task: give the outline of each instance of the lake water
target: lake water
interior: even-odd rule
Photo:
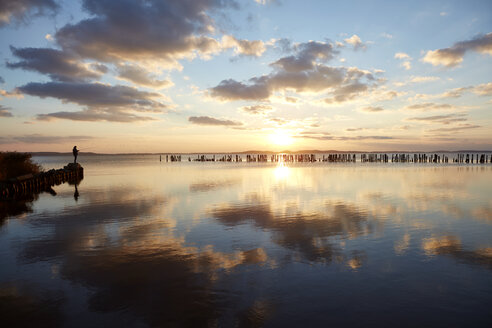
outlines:
[[[492,165],[359,163],[303,163],[280,165],[273,163],[161,163],[157,156],[85,156],[78,158],[85,169],[84,178],[78,186],[66,184],[54,187],[56,194],[42,193],[12,209],[2,202],[0,236],[0,321],[21,326],[101,327],[105,326],[220,327],[360,327],[375,326],[491,327],[492,321]],[[46,168],[59,168],[72,160],[68,157],[35,157]]]

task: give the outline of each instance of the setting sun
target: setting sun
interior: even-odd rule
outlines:
[[[291,145],[294,141],[292,137],[285,131],[279,130],[278,130],[273,133],[269,135],[269,138],[272,143],[276,145],[282,146],[286,146]]]

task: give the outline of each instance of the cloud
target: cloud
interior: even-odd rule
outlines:
[[[260,57],[264,53],[266,49],[265,45],[262,41],[256,40],[252,41],[246,40],[240,40],[230,35],[222,36],[222,47],[226,49],[230,48],[234,48],[235,54],[245,56]]]
[[[459,88],[455,88],[445,92],[441,95],[441,98],[458,98],[462,96],[464,92],[469,91],[467,90],[473,89],[470,87],[463,87]]]
[[[412,76],[410,80],[411,83],[423,83],[435,81],[440,79],[439,77],[433,76]]]
[[[388,39],[392,39],[393,37],[394,36],[388,33],[385,32],[381,34],[381,36]]]
[[[406,69],[404,70],[410,70],[411,68],[411,62],[409,61],[405,61],[400,65]]]
[[[469,40],[457,42],[452,47],[434,50],[428,50],[422,60],[435,66],[441,65],[449,68],[458,66],[461,63],[466,52],[473,51],[480,53],[492,55],[492,32],[487,34],[477,36]]]
[[[361,41],[360,37],[354,34],[349,38],[343,40],[348,44],[352,45],[354,50],[360,50],[358,49],[364,50],[367,48],[366,44],[365,44]]]
[[[397,52],[399,53],[395,53],[394,57],[395,59],[404,60],[401,64],[400,66],[404,67],[406,70],[410,70],[411,68],[411,62],[412,58],[407,54],[402,52]]]
[[[481,96],[492,96],[492,82],[490,82],[488,83],[481,84],[479,85],[474,87],[473,90],[474,93]]]
[[[74,142],[85,141],[95,139],[91,136],[50,136],[38,134],[29,134],[31,135],[16,136],[12,138],[15,141],[32,144],[55,144],[67,142]]]
[[[458,126],[445,128],[440,128],[428,130],[428,132],[454,132],[456,133],[461,132],[464,130],[474,129],[482,127],[480,125],[466,124],[459,124]]]
[[[242,123],[229,120],[223,120],[210,117],[206,116],[202,116],[196,117],[197,116],[193,116],[188,118],[188,121],[194,124],[201,125],[223,126],[239,126],[243,125]]]
[[[83,7],[91,17],[74,24],[68,24],[57,31],[55,38],[58,44],[66,51],[74,52],[85,58],[90,58],[106,62],[135,61],[149,61],[167,64],[171,67],[180,67],[177,61],[183,58],[191,58],[197,55],[207,56],[220,51],[221,46],[219,42],[208,35],[215,31],[214,20],[206,13],[226,7],[238,7],[235,2],[220,0],[207,0],[159,1],[155,0],[141,1],[123,0],[119,1],[105,0],[83,0]]]
[[[355,67],[332,67],[323,64],[327,61],[332,59],[337,52],[332,45],[320,42],[311,41],[306,43],[298,44],[293,47],[295,54],[283,57],[269,65],[274,69],[270,74],[252,78],[246,83],[230,79],[221,81],[217,86],[209,89],[209,95],[222,101],[251,100],[259,101],[268,99],[276,92],[294,91],[298,93],[318,93],[326,91],[330,91],[329,95],[334,97],[324,102],[342,102],[351,99],[375,86],[378,82],[371,72],[362,70]]]
[[[329,133],[320,132],[312,131],[306,131],[295,137],[298,138],[304,138],[324,141],[328,140],[339,141],[349,141],[372,140],[386,140],[397,139],[396,137],[390,136],[377,136],[379,135],[365,136],[360,135],[358,136],[334,136]],[[349,131],[357,131],[363,129],[361,128],[359,129],[346,129]]]
[[[353,132],[360,131],[369,130],[366,128],[346,128],[345,131],[349,132]]]
[[[274,110],[272,107],[273,106],[259,104],[258,105],[246,106],[241,107],[240,109],[244,112],[249,114],[258,115],[264,115]]]
[[[408,54],[401,52],[397,52],[399,53],[395,53],[394,58],[396,59],[400,59],[411,60],[411,58]]]
[[[406,106],[405,109],[408,110],[428,111],[437,110],[444,110],[456,108],[452,105],[448,104],[427,103],[419,103],[421,104],[417,104]]]
[[[232,79],[228,79],[220,82],[217,86],[210,89],[210,95],[221,100],[227,101],[242,100],[258,100],[267,99],[271,95],[271,91],[266,83],[257,79],[252,79],[252,84],[248,85],[241,82],[238,82]]]
[[[0,84],[6,83],[5,82],[5,81],[0,75]]]
[[[141,86],[157,88],[163,88],[168,87],[173,85],[172,81],[164,80],[160,80],[156,78],[151,76],[148,71],[141,67],[137,65],[126,64],[122,64],[117,66],[118,77],[120,78]]]
[[[21,21],[26,19],[27,17],[35,15],[42,15],[46,10],[48,11],[55,12],[58,8],[57,3],[53,0],[2,0],[0,3],[0,27],[6,26],[13,20]]]
[[[38,114],[37,119],[41,121],[51,121],[57,119],[64,119],[76,121],[82,121],[93,122],[102,121],[124,123],[129,123],[155,120],[155,118],[133,114],[126,110],[117,108],[111,109],[108,108],[104,109],[91,109],[85,109],[80,111],[72,112],[63,111],[46,114]]]
[[[122,107],[131,106],[132,109],[139,111],[148,111],[159,112],[168,106],[153,99],[163,96],[157,93],[141,91],[132,87],[118,85],[114,86],[100,83],[68,83],[58,82],[36,83],[32,82],[18,88],[19,91],[27,95],[36,96],[43,98],[50,97],[59,99],[63,102],[68,102],[92,108]]]
[[[14,56],[23,60],[14,63],[10,62],[5,63],[7,67],[13,69],[20,68],[25,70],[34,71],[48,75],[52,80],[61,81],[81,81],[99,78],[104,72],[101,73],[100,66],[92,66],[81,63],[76,57],[70,55],[66,52],[54,49],[46,48],[16,48],[11,46],[10,48]]]
[[[281,0],[255,0],[253,1],[261,5],[267,5],[271,4],[280,5],[282,4]]]
[[[354,82],[338,88],[332,93],[333,97],[323,99],[324,102],[328,104],[338,103],[342,103],[347,101],[352,100],[369,89],[368,85],[364,83],[358,81],[354,81]]]
[[[291,103],[297,103],[299,100],[299,98],[287,96],[284,98],[286,102]]]
[[[405,119],[408,121],[413,121],[433,124],[436,123],[448,125],[452,123],[458,122],[462,122],[467,121],[466,115],[464,114],[449,114],[447,115],[438,115],[423,117],[413,117]]]
[[[118,85],[114,86],[98,83],[76,83],[49,82],[45,83],[29,83],[16,89],[26,95],[44,98],[49,97],[58,99],[65,103],[74,103],[86,107],[86,109],[78,112],[67,112],[65,111],[38,115],[38,120],[50,120],[55,118],[62,119],[67,119],[79,121],[101,121],[130,122],[152,120],[154,118],[135,115],[130,112],[149,112],[160,113],[170,107],[155,99],[163,97],[158,93],[141,91],[132,87]]]
[[[362,111],[367,112],[380,112],[385,110],[381,107],[377,107],[370,106],[362,108]]]
[[[0,107],[0,117],[11,117],[13,116],[11,112],[10,113],[10,108],[2,106],[1,104]]]
[[[492,82],[490,83],[486,83],[474,86],[469,86],[450,89],[440,94],[417,94],[413,97],[408,100],[422,99],[420,100],[426,99],[445,98],[443,99],[450,98],[460,98],[464,94],[468,92],[472,92],[478,95],[483,96],[492,96]]]
[[[321,62],[322,63],[326,62],[334,58],[334,56],[339,52],[335,50],[331,44],[313,41],[299,44],[294,46],[293,49],[296,53],[295,55],[284,57],[271,64],[271,66],[275,67],[284,71],[294,73],[309,70],[315,68],[316,64]]]
[[[13,91],[8,91],[0,89],[0,96],[4,97],[8,97],[8,98],[12,97],[13,98],[17,98],[19,99],[23,97],[22,93],[17,89],[11,90]]]

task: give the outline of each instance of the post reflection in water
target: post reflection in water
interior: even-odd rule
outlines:
[[[121,157],[117,165],[109,158],[93,158],[86,163],[81,198],[77,184],[56,186],[56,197],[44,193],[31,200],[25,211],[6,212],[0,231],[0,315],[11,323],[20,315],[25,325],[36,322],[49,326],[111,325],[148,326],[375,326],[385,325],[488,326],[491,322],[489,307],[492,300],[492,203],[490,199],[492,172],[490,167],[392,165],[296,164],[185,163],[156,163],[144,156]]]

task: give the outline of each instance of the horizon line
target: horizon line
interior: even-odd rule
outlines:
[[[205,154],[209,155],[220,154],[299,154],[316,153],[320,154],[339,153],[349,153],[353,154],[372,153],[452,153],[475,152],[483,152],[490,153],[492,150],[463,149],[457,150],[433,150],[429,151],[415,150],[397,150],[375,151],[327,150],[322,150],[313,149],[309,150],[284,150],[280,151],[260,150],[250,150],[233,152],[229,151],[221,152],[214,152],[210,151],[200,152],[125,152],[121,153],[87,152],[81,151],[80,154],[91,155],[196,155]],[[66,152],[44,151],[0,151],[0,152],[10,152],[29,153],[35,156],[46,155],[72,155],[72,151]]]

